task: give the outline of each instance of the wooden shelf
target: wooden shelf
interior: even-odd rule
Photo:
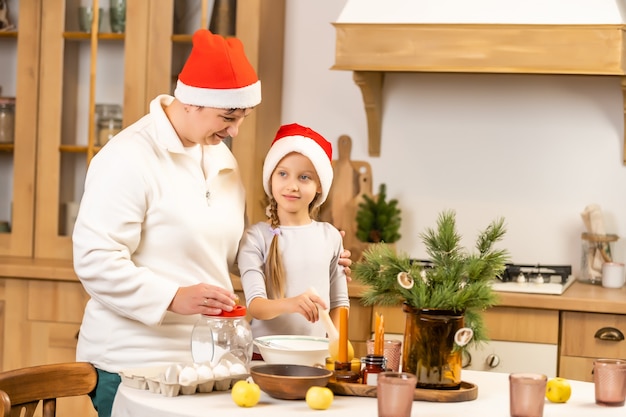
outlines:
[[[60,152],[71,153],[82,153],[87,154],[89,150],[87,145],[83,145],[85,146],[77,145],[61,145],[59,146],[59,150]],[[94,154],[98,152],[101,148],[101,146],[94,146],[93,148]]]
[[[373,24],[335,23],[336,33],[336,46],[335,63],[332,69],[353,71],[355,81],[362,91],[368,123],[369,151],[370,156],[379,156],[382,118],[382,92],[385,72],[499,73],[532,74],[568,74],[618,76],[622,77],[622,92],[626,98],[626,65],[624,55],[624,25],[540,25],[518,24]]]
[[[63,35],[64,39],[71,40],[91,40],[91,33],[85,32],[65,32]],[[98,40],[116,40],[123,41],[125,38],[125,33],[113,33],[103,32],[96,35]]]

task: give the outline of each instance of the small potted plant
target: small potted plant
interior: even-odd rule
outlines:
[[[359,203],[356,215],[356,221],[357,225],[356,236],[359,241],[367,243],[386,243],[391,244],[396,242],[400,239],[401,235],[399,231],[401,223],[401,211],[398,206],[398,199],[387,199],[386,190],[386,185],[382,182],[379,187],[379,192],[377,196],[372,196],[364,195],[362,203]]]
[[[505,233],[504,220],[498,219],[492,222],[477,237],[474,253],[461,246],[461,238],[456,229],[456,217],[454,211],[443,211],[439,217],[436,229],[430,228],[420,235],[430,259],[426,262],[415,261],[382,245],[371,245],[363,254],[363,258],[353,266],[353,275],[356,280],[366,284],[367,288],[362,296],[362,302],[366,305],[402,305],[406,316],[402,365],[402,369],[418,375],[418,387],[429,388],[457,388],[461,385],[462,351],[469,345],[487,340],[481,313],[487,308],[496,304],[497,297],[491,286],[492,279],[504,271],[508,256],[508,251],[494,248],[494,244],[502,239]]]

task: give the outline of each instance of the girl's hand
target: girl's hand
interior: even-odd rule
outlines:
[[[289,312],[300,314],[306,318],[309,322],[314,323],[319,320],[319,313],[318,306],[325,309],[326,306],[323,300],[317,295],[310,292],[306,292],[295,297],[285,299],[288,305]]]
[[[231,291],[216,286],[202,283],[186,287],[180,287],[169,306],[168,310],[180,314],[188,315],[192,314],[219,315],[223,311],[232,311],[238,297]]]

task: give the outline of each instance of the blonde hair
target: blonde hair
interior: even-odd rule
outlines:
[[[285,298],[285,284],[286,278],[281,254],[280,253],[278,240],[280,221],[277,211],[277,202],[271,195],[269,198],[269,223],[274,235],[271,242],[265,266],[266,282],[268,298],[273,299]],[[317,219],[320,207],[316,207],[315,203],[320,196],[318,192],[309,206],[309,214],[312,219]]]

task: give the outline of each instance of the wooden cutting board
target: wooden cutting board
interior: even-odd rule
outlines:
[[[333,171],[334,175],[333,184],[326,202],[323,206],[320,215],[320,220],[329,222],[339,229],[345,231],[344,247],[354,252],[358,245],[356,237],[356,211],[363,194],[372,194],[372,176],[371,167],[368,162],[351,160],[352,141],[348,135],[342,135],[338,140],[337,151],[338,157],[333,162]]]
[[[363,170],[358,177],[358,192],[345,209],[350,212],[350,216],[352,219],[352,227],[354,234],[350,236],[346,233],[346,237],[344,239],[344,247],[348,248],[352,253],[351,259],[355,261],[359,260],[368,243],[360,241],[356,236],[357,228],[357,223],[356,216],[359,208],[359,204],[364,201],[363,195],[372,196],[372,181],[371,172],[368,170]]]
[[[459,402],[475,400],[478,396],[478,388],[476,384],[462,381],[459,390],[443,390],[416,388],[414,392],[414,400],[434,402]],[[377,386],[373,386],[355,383],[344,383],[329,381],[328,386],[336,395],[371,397],[376,397]]]

